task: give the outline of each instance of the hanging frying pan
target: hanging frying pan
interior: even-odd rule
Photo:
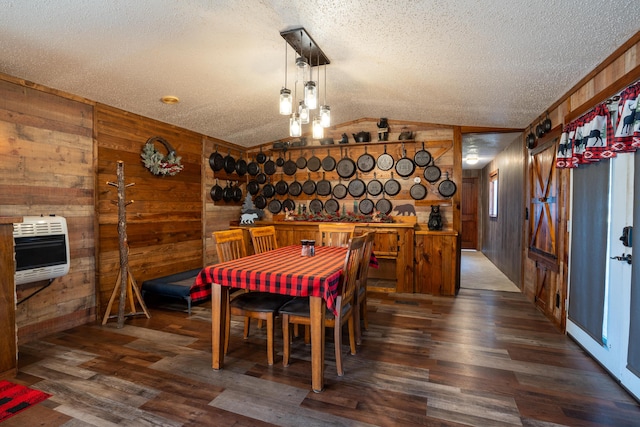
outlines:
[[[209,164],[212,170],[215,172],[222,170],[224,167],[224,159],[222,155],[218,152],[218,148],[216,144],[215,149],[216,151],[211,154],[209,158]]]
[[[290,185],[289,183],[288,189],[289,195],[296,197],[300,195],[302,191],[302,185],[296,178]]]
[[[285,210],[285,209],[291,212],[293,212],[295,209],[295,203],[292,199],[288,198],[282,202],[282,209]]]
[[[355,174],[356,170],[356,165],[354,161],[348,157],[347,151],[345,148],[345,156],[340,159],[337,164],[336,169],[340,177],[346,179],[351,178]]]
[[[314,154],[314,150],[312,148],[312,156],[311,158],[307,160],[307,167],[310,171],[315,172],[319,170],[321,166],[321,160]]]
[[[330,150],[327,150],[327,155],[322,161],[322,167],[324,171],[332,171],[335,169],[336,165],[336,161],[330,154]],[[325,208],[326,210],[326,205]]]
[[[328,200],[327,200],[324,205],[325,212],[329,214],[333,214],[337,213],[339,209],[339,205],[338,201],[332,198]]]
[[[374,208],[374,204],[372,200],[367,198],[359,202],[359,208],[360,212],[364,215],[368,215],[372,213]]]
[[[255,178],[257,182],[261,185],[263,185],[266,183],[267,179],[267,177],[265,173],[261,171],[259,171]]]
[[[308,173],[308,178],[302,185],[302,189],[305,194],[310,195],[314,194],[316,191],[316,184],[312,179],[311,181],[310,173]]]
[[[357,174],[356,173],[356,178],[350,181],[348,185],[348,189],[349,193],[352,197],[356,198],[360,197],[365,194],[366,190],[366,184],[362,180],[358,178]]]
[[[393,207],[391,201],[386,198],[383,191],[383,197],[376,202],[376,210],[386,215],[387,215],[392,211]]]
[[[254,178],[247,183],[247,192],[248,190],[249,194],[254,195],[258,194],[260,187],[258,183]]]
[[[287,161],[283,163],[283,172],[288,175],[291,176],[295,174],[297,170],[297,166],[295,162],[291,159],[291,154],[289,151],[289,157]]]
[[[384,185],[384,192],[388,195],[393,196],[397,195],[400,191],[401,187],[399,182],[393,178],[393,173],[391,173],[391,179],[387,180]]]
[[[317,183],[316,193],[321,196],[327,196],[331,194],[331,183],[325,177],[325,172],[323,172],[323,179]]]
[[[235,168],[236,173],[240,176],[244,176],[247,172],[248,167],[247,162],[243,159],[241,158],[236,161]]]
[[[227,185],[224,190],[223,193],[223,200],[226,202],[230,202],[233,198],[234,193],[233,189],[230,184],[230,181],[227,181]]]
[[[267,205],[267,199],[262,195],[257,195],[254,199],[254,205],[259,209],[264,209]]]
[[[435,165],[433,158],[432,160],[432,164],[428,166],[424,169],[424,173],[423,173],[426,180],[431,183],[437,182],[440,179],[441,175],[441,171],[439,167]]]
[[[386,150],[387,148],[385,143],[384,148],[384,153],[379,156],[377,160],[377,165],[378,169],[385,171],[390,170],[393,166],[395,162],[393,157],[389,154],[388,155]]]
[[[235,160],[231,155],[229,150],[228,154],[224,159],[224,170],[229,174],[233,173],[235,170]]]
[[[276,170],[276,165],[274,161],[270,158],[264,163],[264,171],[267,175],[271,175],[275,174]]]
[[[371,155],[367,152],[367,148],[365,145],[365,152],[357,159],[357,163],[358,169],[362,172],[370,172],[375,167],[376,163],[376,159]]]
[[[367,193],[372,196],[376,196],[380,194],[382,192],[383,188],[383,184],[377,179],[376,174],[374,171],[374,179],[369,181],[367,184]]]
[[[454,195],[457,189],[457,187],[455,183],[449,179],[448,172],[445,172],[445,180],[441,181],[438,187],[438,192],[444,197],[448,198]]]
[[[273,214],[277,214],[282,210],[282,206],[281,202],[277,199],[272,199],[268,204],[268,210]]]
[[[299,158],[296,161],[296,165],[298,169],[302,169],[306,168],[307,164],[307,161],[305,157],[301,153]]]
[[[422,144],[422,149],[416,152],[414,156],[414,163],[419,167],[424,167],[428,165],[431,161],[431,157],[432,157],[429,151],[425,150],[424,145],[424,141]]]
[[[415,170],[415,166],[414,161],[406,157],[406,151],[404,147],[404,142],[402,145],[402,152],[403,154],[401,159],[396,162],[395,169],[400,176],[404,178],[408,177],[413,174]]]
[[[267,159],[266,155],[262,152],[262,147],[260,147],[260,151],[259,152],[256,156],[256,159],[259,164],[263,164],[265,163]]]
[[[340,199],[342,199],[346,197],[348,191],[347,187],[343,184],[342,183],[340,178],[338,185],[337,183],[333,188],[332,193],[332,194],[335,198]]]
[[[257,163],[254,158],[247,166],[247,169],[248,173],[252,176],[256,176],[260,171],[260,167],[258,163]]]
[[[270,198],[274,196],[275,194],[275,188],[272,183],[271,185],[270,179],[269,182],[263,186],[262,190],[262,194],[267,198]]]
[[[238,182],[236,182],[234,187],[233,188],[233,201],[238,202],[239,202],[242,200],[243,196],[243,192]]]
[[[288,183],[286,182],[281,173],[281,178],[275,185],[275,189],[276,193],[280,195],[284,195],[287,194],[288,190]]]
[[[222,200],[224,191],[222,187],[218,184],[218,179],[216,179],[216,184],[211,188],[210,193],[211,199],[214,201],[218,201]]]
[[[427,190],[425,186],[421,183],[420,182],[416,182],[410,189],[410,193],[411,197],[415,200],[421,200],[425,198],[427,194]]]
[[[282,152],[280,152],[277,159],[276,160],[276,166],[280,167],[284,167],[283,166],[285,162],[284,158],[282,156]]]
[[[321,213],[323,209],[323,205],[322,201],[316,198],[312,200],[309,204],[309,208],[311,212],[316,213]]]

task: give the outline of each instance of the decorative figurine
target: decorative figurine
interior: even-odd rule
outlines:
[[[378,140],[381,141],[388,141],[389,129],[387,118],[381,118],[379,122],[377,123],[378,131]]]
[[[416,216],[416,213],[414,205],[410,203],[406,203],[408,204],[404,204],[395,206],[395,211],[397,212],[397,216]]]
[[[255,207],[251,195],[247,194],[243,203],[241,210],[241,215],[240,224],[253,224],[256,219],[262,219],[264,216],[264,211]]]
[[[343,133],[339,142],[341,144],[347,144],[348,142],[348,135],[345,133]]]
[[[431,205],[431,211],[428,222],[428,226],[429,230],[433,231],[437,231],[442,230],[443,225],[441,216],[440,211],[440,206],[436,205]]]

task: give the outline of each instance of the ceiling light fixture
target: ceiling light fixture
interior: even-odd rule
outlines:
[[[168,105],[175,104],[179,103],[179,98],[175,96],[164,96],[161,98],[161,102]]]
[[[304,28],[298,28],[292,30],[281,32],[281,35],[297,54],[296,61],[296,81],[294,85],[294,96],[291,105],[298,105],[297,111],[291,111],[289,135],[295,137],[302,135],[302,124],[312,123],[312,134],[314,139],[321,139],[324,133],[323,128],[330,126],[330,110],[326,103],[326,65],[331,63]],[[325,66],[325,104],[321,108],[318,116],[311,120],[310,110],[318,110],[319,87],[318,82],[313,80],[313,67],[317,69],[317,77],[319,81],[319,69],[320,65]],[[299,82],[301,84],[302,100],[297,100],[297,88]],[[285,87],[287,66],[285,63]],[[285,53],[285,62],[288,60]],[[317,129],[313,126],[317,124]]]
[[[477,155],[475,154],[468,154],[466,158],[466,163],[470,165],[473,165],[478,163],[479,159]]]

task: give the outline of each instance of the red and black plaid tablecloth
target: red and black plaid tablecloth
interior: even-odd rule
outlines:
[[[316,247],[316,255],[312,257],[301,257],[301,245],[294,245],[259,254],[252,255],[235,260],[206,267],[200,272],[196,279],[196,285],[215,283],[224,286],[303,297],[310,296],[318,296],[324,299],[329,310],[335,312],[335,300],[337,295],[340,278],[347,250],[340,247]]]

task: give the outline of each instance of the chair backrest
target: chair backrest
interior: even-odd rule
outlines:
[[[219,262],[224,262],[240,258],[246,256],[246,252],[244,240],[244,235],[242,229],[231,229],[233,230],[217,231],[212,233],[216,241],[216,248]]]
[[[318,227],[319,231],[318,242],[319,240],[319,246],[334,246],[347,247],[349,244],[349,240],[354,236],[355,225],[351,224],[340,224],[320,223]]]
[[[365,247],[366,236],[356,236],[351,239],[345,259],[345,263],[343,268],[341,296],[341,307],[345,307],[349,304],[353,304],[354,296],[356,289],[358,276],[363,258],[363,254]]]
[[[375,232],[369,232],[364,234],[365,240],[362,261],[358,277],[358,286],[362,288],[363,286],[366,290],[368,272],[371,261],[371,256],[373,252],[373,247],[375,236]]]
[[[249,229],[253,245],[254,251],[256,254],[273,250],[278,248],[275,227],[273,226],[263,226]]]

